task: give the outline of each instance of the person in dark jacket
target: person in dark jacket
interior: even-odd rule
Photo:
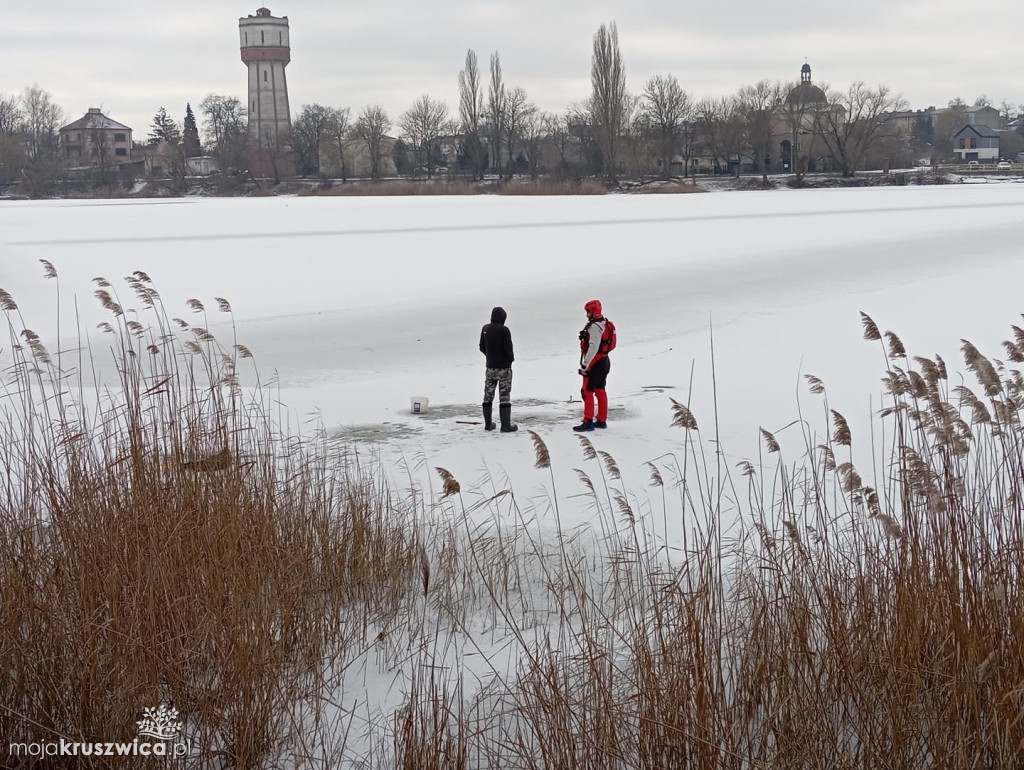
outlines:
[[[484,326],[481,333],[479,349],[486,357],[486,367],[484,393],[482,407],[486,430],[490,431],[496,428],[492,418],[492,407],[495,390],[499,391],[499,413],[501,424],[501,432],[505,433],[517,431],[517,426],[511,422],[511,404],[512,364],[514,360],[513,345],[510,330],[504,325],[508,314],[500,307],[496,307],[492,310],[491,323]]]

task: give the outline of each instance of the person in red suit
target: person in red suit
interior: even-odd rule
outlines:
[[[595,299],[586,303],[584,307],[587,314],[587,324],[579,335],[581,350],[581,363],[579,371],[583,378],[581,393],[584,406],[583,422],[572,429],[578,432],[587,432],[607,428],[608,404],[606,384],[611,365],[609,355],[616,345],[616,334],[614,324],[604,317],[601,301]]]

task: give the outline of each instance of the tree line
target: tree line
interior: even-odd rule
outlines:
[[[434,175],[438,170],[470,177],[553,174],[568,178],[602,175],[612,184],[622,176],[689,176],[697,173],[697,160],[704,157],[714,172],[760,171],[766,183],[772,162],[796,175],[797,185],[820,160],[845,176],[879,165],[884,157],[901,164],[924,152],[949,157],[953,135],[967,123],[967,103],[955,98],[937,121],[922,111],[909,132],[896,126],[895,116],[906,109],[905,100],[886,86],[870,87],[859,81],[843,90],[817,83],[824,100],[793,99],[799,84],[764,80],[722,97],[695,98],[671,72],[650,77],[637,93],[627,89],[624,61],[615,23],[601,25],[592,39],[590,94],[557,113],[540,110],[521,85],[506,82],[499,53],[492,53],[484,71],[475,51],[469,49],[457,77],[458,105],[453,111],[446,102],[425,93],[395,119],[379,104],[366,105],[354,118],[349,108],[305,104],[293,120],[291,134],[269,149],[294,151],[299,174],[325,176],[329,170],[345,179],[358,171],[376,179],[389,173]],[[210,94],[199,103],[202,134],[190,103],[180,125],[162,106],[154,116],[148,140],[165,153],[167,175],[184,186],[187,158],[205,153],[216,157],[226,175],[244,176],[251,144],[245,102],[234,96]],[[30,192],[38,192],[59,174],[58,132],[65,115],[46,91],[34,85],[17,96],[0,96],[0,182],[22,180]],[[1008,122],[1024,112],[1005,101],[998,107]],[[993,106],[984,95],[974,106]],[[332,157],[331,168],[323,168],[326,156]],[[1018,149],[1024,149],[1024,124]]]

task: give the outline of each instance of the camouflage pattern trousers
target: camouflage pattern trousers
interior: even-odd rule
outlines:
[[[483,403],[493,403],[496,387],[499,391],[500,405],[507,405],[511,403],[512,369],[510,368],[503,369],[487,368],[485,375],[484,394]]]

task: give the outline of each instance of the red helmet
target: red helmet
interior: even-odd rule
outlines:
[[[585,310],[590,317],[597,318],[602,316],[603,309],[600,300],[594,299],[587,302],[584,306]]]

